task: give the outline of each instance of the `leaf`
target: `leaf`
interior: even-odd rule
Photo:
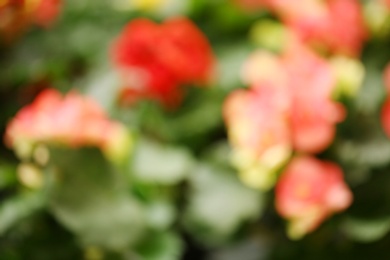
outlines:
[[[4,234],[8,230],[16,224],[44,207],[46,202],[45,197],[42,192],[31,192],[16,196],[2,203],[0,210],[0,235]]]
[[[148,226],[155,229],[156,230],[163,230],[169,228],[174,221],[176,217],[176,210],[172,204],[167,201],[166,201],[159,199],[155,199],[148,205],[147,206],[146,213],[146,217],[148,224]]]
[[[215,167],[211,167],[203,164],[198,166],[193,172],[190,177],[191,192],[188,206],[184,215],[184,223],[187,228],[197,236],[206,241],[221,241],[225,240],[236,231],[240,224],[244,222],[258,217],[264,206],[262,194],[245,186],[234,176]]]
[[[139,180],[145,182],[169,185],[175,184],[183,180],[187,175],[194,163],[192,156],[188,151],[182,148],[164,146],[154,142],[144,139],[138,143],[134,156],[133,169],[135,177]]]
[[[225,140],[208,146],[208,149],[202,154],[202,158],[206,161],[211,164],[215,164],[221,167],[230,167],[231,163],[231,147],[228,142]]]
[[[9,164],[2,163],[0,166],[0,189],[5,188],[14,184],[17,182],[16,174],[16,170],[15,167]]]
[[[220,49],[218,55],[219,59],[218,60],[218,72],[219,70],[218,84],[224,89],[231,90],[237,88],[241,83],[240,75],[241,67],[247,57],[248,57],[252,50],[247,46],[243,43],[239,44],[235,44],[230,46],[226,46]]]
[[[89,75],[85,81],[80,83],[80,85],[86,85],[86,93],[96,101],[100,104],[99,105],[107,111],[111,111],[116,103],[118,94],[120,90],[119,87],[121,86],[119,77],[116,73],[105,66],[102,66],[102,68],[97,69]]]
[[[175,259],[179,260],[183,251],[183,244],[177,234],[170,232],[166,232],[164,233],[159,233],[149,237],[140,247],[138,250],[140,260],[175,260]]]
[[[253,260],[269,259],[270,244],[266,237],[261,238],[255,238],[247,238],[243,241],[237,243],[231,244],[222,248],[215,250],[211,255],[210,260],[234,260],[238,259]]]
[[[346,219],[342,225],[342,228],[344,231],[350,238],[360,242],[372,242],[380,239],[386,235],[390,229],[390,218],[388,217],[373,219],[367,220],[363,219],[351,218],[351,217]]]
[[[52,151],[51,156],[51,170],[49,173],[56,177],[50,189],[50,209],[60,222],[68,228],[77,234],[82,242],[87,245],[101,246],[109,249],[120,250],[134,243],[140,239],[144,230],[144,214],[143,209],[137,200],[128,193],[128,181],[123,173],[115,171],[105,160],[99,150],[95,149],[71,150],[61,150],[57,149]]]

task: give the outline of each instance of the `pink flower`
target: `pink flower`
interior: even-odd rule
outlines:
[[[290,43],[283,54],[279,56],[260,51],[253,54],[244,65],[242,73],[243,81],[251,85],[251,90],[239,90],[232,93],[224,103],[224,117],[228,132],[228,136],[233,149],[233,163],[239,171],[241,179],[250,186],[262,189],[270,188],[276,180],[275,174],[286,162],[289,158],[293,149],[305,153],[320,153],[330,145],[334,138],[336,130],[336,124],[344,119],[345,113],[341,104],[334,102],[331,98],[336,82],[334,73],[327,61],[323,59],[298,41]]]
[[[321,161],[312,157],[306,156],[294,158],[286,169],[279,180],[276,187],[276,208],[279,214],[289,222],[288,229],[288,233],[291,238],[298,238],[316,229],[326,218],[335,213],[345,210],[352,203],[352,194],[343,180],[342,170],[335,164],[329,162]]]
[[[367,29],[365,24],[361,5],[358,0],[298,0],[294,1],[288,0],[258,0],[246,1],[242,0],[242,5],[251,8],[262,7],[271,11],[277,15],[285,25],[291,29],[302,41],[312,46],[328,52],[353,56],[359,56],[364,42],[367,37]]]
[[[40,93],[33,103],[21,109],[8,125],[5,134],[5,143],[10,147],[14,148],[22,157],[26,157],[30,155],[35,144],[41,143],[66,145],[72,147],[93,146],[101,148],[109,157],[119,149],[118,144],[119,140],[126,141],[126,131],[122,125],[109,120],[103,110],[92,100],[86,97],[83,97],[73,91],[64,97],[57,91],[53,89],[48,89]]]
[[[251,84],[253,88],[261,88],[265,85],[270,85],[275,86],[284,91],[284,95],[289,99],[287,108],[285,114],[287,115],[291,141],[295,149],[302,152],[317,153],[326,149],[333,140],[335,135],[335,124],[343,120],[345,112],[342,106],[331,99],[331,95],[336,83],[334,74],[328,62],[303,45],[299,41],[290,43],[283,54],[279,56],[258,52],[253,54],[244,66],[243,79],[246,83]],[[258,110],[254,110],[254,119]],[[243,101],[243,106],[248,106]],[[278,118],[272,119],[269,120],[278,120]]]
[[[333,140],[335,135],[335,124],[343,120],[345,112],[341,104],[336,103],[331,99],[331,95],[336,83],[331,67],[326,61],[308,49],[298,44],[288,49],[282,58],[287,75],[289,88],[291,92],[291,129],[294,148],[299,151],[311,153],[317,153],[326,149]]]
[[[266,189],[272,186],[276,178],[276,172],[290,156],[291,150],[291,141],[288,123],[288,111],[289,101],[283,90],[271,85],[264,85],[261,87],[250,90],[238,90],[232,93],[226,100],[223,108],[224,116],[228,131],[229,138],[234,150],[233,159],[235,165],[240,171],[240,176],[243,181],[250,186],[257,188]]]
[[[250,90],[237,90],[230,95],[225,102],[224,107],[224,117],[227,124],[230,128],[232,135],[232,143],[238,147],[245,147],[251,150],[256,150],[261,153],[273,144],[282,143],[289,143],[290,138],[288,128],[288,119],[287,115],[289,104],[283,91],[274,86],[262,85],[261,87]],[[243,132],[247,133],[244,136]]]
[[[202,32],[189,20],[185,18],[177,18],[165,21],[161,26],[147,19],[135,19],[128,24],[113,45],[112,52],[112,58],[115,65],[121,73],[124,81],[125,89],[123,92],[122,99],[135,101],[139,98],[149,98],[157,100],[169,107],[176,106],[180,103],[182,92],[180,86],[187,84],[205,84],[210,81],[214,63],[214,59],[210,45]]]

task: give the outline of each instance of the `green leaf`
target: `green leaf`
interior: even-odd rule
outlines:
[[[55,178],[50,190],[50,209],[60,222],[79,236],[80,240],[87,245],[101,246],[109,249],[120,250],[138,241],[142,235],[144,230],[144,214],[143,209],[137,200],[128,193],[128,181],[124,173],[115,171],[105,160],[101,153],[97,149],[69,150],[62,150],[56,149],[51,152],[50,172]]]
[[[42,192],[30,192],[28,193],[19,195],[12,198],[2,203],[0,210],[0,235],[4,234],[8,230],[16,224],[44,207],[46,202],[45,197]]]
[[[224,140],[214,144],[208,146],[208,149],[202,154],[202,158],[206,161],[211,164],[214,164],[223,167],[230,167],[231,163],[231,148],[228,142]]]
[[[17,182],[16,171],[15,167],[9,164],[4,164],[3,162],[0,166],[0,189],[5,188],[14,184]]]
[[[186,149],[161,145],[157,143],[144,139],[139,142],[135,151],[134,157],[133,168],[134,174],[137,179],[144,182],[155,183],[170,185],[175,184],[183,180],[188,174],[194,163],[192,156]]]
[[[166,229],[170,227],[174,221],[176,217],[176,210],[172,204],[168,201],[163,200],[159,199],[154,199],[148,206],[147,204],[146,213],[146,217],[149,228],[150,227],[156,230],[162,230]]]
[[[142,244],[138,250],[137,250],[140,256],[136,259],[145,260],[179,260],[183,250],[183,244],[177,234],[170,232],[161,233],[155,234],[151,236]]]
[[[237,88],[241,85],[240,73],[242,65],[251,52],[252,50],[247,44],[243,43],[236,43],[233,45],[225,46],[219,49],[217,54],[219,58],[218,61],[218,70],[219,72],[218,83],[221,87],[225,89],[230,90]]]
[[[221,241],[225,240],[237,230],[240,224],[244,222],[258,217],[262,210],[264,205],[262,194],[245,186],[238,180],[236,176],[217,168],[206,165],[199,165],[190,176],[191,193],[189,203],[184,216],[184,223],[187,228],[197,236],[205,241]]]
[[[267,238],[264,234],[264,237],[247,237],[245,240],[234,243],[228,245],[218,249],[212,252],[209,260],[233,260],[242,259],[249,260],[270,259],[269,255],[270,245],[269,241],[267,241],[268,236]]]
[[[373,219],[367,220],[369,219],[358,219],[350,217],[346,219],[342,225],[342,228],[344,231],[350,238],[360,242],[372,242],[380,239],[386,235],[390,229],[390,218],[388,217]]]

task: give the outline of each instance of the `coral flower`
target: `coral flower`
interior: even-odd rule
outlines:
[[[343,179],[342,170],[336,164],[319,160],[308,156],[294,158],[282,175],[277,184],[276,189],[276,208],[279,214],[288,221],[288,233],[290,237],[296,239],[316,229],[326,218],[335,213],[345,210],[352,203],[352,194]]]
[[[175,106],[179,103],[182,96],[181,86],[189,84],[198,84],[203,85],[211,81],[214,59],[210,45],[207,39],[201,31],[189,20],[185,18],[174,18],[166,21],[160,25],[146,19],[135,19],[128,24],[114,43],[112,49],[112,57],[114,64],[120,72],[123,79],[124,88],[122,99],[131,101],[143,98],[149,98],[157,100],[167,106]]]
[[[59,144],[72,147],[93,146],[101,148],[108,156],[117,156],[121,149],[128,144],[127,135],[124,126],[116,122],[110,121],[102,109],[91,99],[81,96],[73,91],[64,97],[54,89],[49,89],[44,91],[37,97],[33,103],[21,109],[8,125],[5,134],[5,143],[10,147],[14,148],[17,154],[23,158],[30,156],[35,145],[39,143],[52,144]]]

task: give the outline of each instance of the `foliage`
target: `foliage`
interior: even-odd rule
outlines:
[[[39,5],[27,7],[28,1],[0,1],[0,122],[3,139],[0,150],[0,259],[130,259],[153,260],[196,259],[221,260],[240,259],[318,259],[341,258],[366,259],[374,254],[384,259],[389,253],[390,227],[390,114],[384,109],[390,89],[390,69],[385,70],[390,57],[389,1],[346,1],[339,0],[311,1],[285,1],[263,0],[252,1],[238,0],[93,0],[38,0]],[[291,235],[292,222],[300,233]],[[300,168],[295,166],[299,160],[306,161]]]

